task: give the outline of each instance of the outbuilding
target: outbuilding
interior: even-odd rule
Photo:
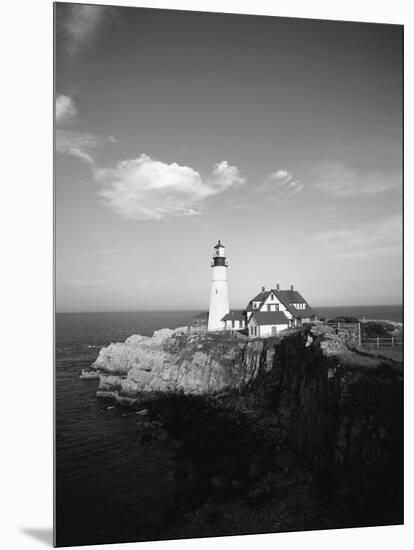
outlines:
[[[247,325],[248,329],[248,335],[251,337],[265,337],[275,335],[279,332],[289,328],[290,324],[289,320],[283,311],[253,311],[249,318]]]
[[[232,310],[221,319],[225,322],[225,330],[230,331],[235,331],[244,329],[246,320],[245,312],[242,310]]]

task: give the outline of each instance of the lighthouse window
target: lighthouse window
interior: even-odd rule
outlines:
[[[216,289],[216,294],[218,294],[218,289]]]

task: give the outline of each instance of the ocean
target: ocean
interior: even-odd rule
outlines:
[[[177,456],[169,447],[154,443],[142,443],[138,423],[142,421],[135,414],[114,406],[109,400],[95,398],[97,380],[80,380],[79,373],[96,359],[101,347],[113,342],[123,341],[132,334],[150,335],[159,328],[173,328],[185,325],[196,311],[155,311],[151,312],[98,313],[61,313],[56,315],[56,531],[58,546],[151,540],[159,538],[164,516],[171,510],[180,483],[173,475],[177,465]],[[315,308],[317,316],[330,317],[341,315],[402,321],[402,306]]]
[[[403,322],[403,309],[402,305],[387,305],[383,306],[340,306],[318,307],[313,308],[318,317],[323,318],[332,318],[338,316],[354,317],[359,319],[374,320],[388,320],[400,322]]]
[[[163,516],[173,504],[177,483],[171,475],[175,468],[175,457],[170,451],[159,445],[142,444],[137,427],[140,418],[112,405],[111,401],[95,398],[97,380],[80,380],[79,373],[96,359],[101,347],[113,342],[122,341],[135,332],[150,336],[158,328],[168,327],[172,328],[185,324],[192,313],[182,311],[178,312],[93,313],[57,314],[56,319],[56,533],[58,546],[145,540],[157,537],[157,528]]]

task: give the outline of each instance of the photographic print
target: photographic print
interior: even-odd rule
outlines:
[[[399,25],[67,3],[54,3],[55,64],[55,545],[68,546],[403,524],[403,370],[402,191],[403,27]]]

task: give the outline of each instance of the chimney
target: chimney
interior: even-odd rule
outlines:
[[[276,290],[280,291],[278,290],[280,290],[280,285],[278,282],[276,285]]]
[[[265,288],[266,287],[262,286],[262,292],[265,292]]]
[[[294,290],[294,286],[292,284],[290,287],[291,292],[292,291]]]

